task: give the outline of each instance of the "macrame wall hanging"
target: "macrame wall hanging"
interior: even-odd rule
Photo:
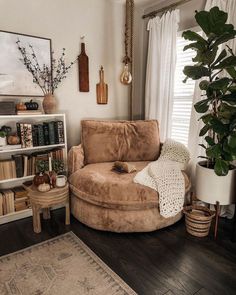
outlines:
[[[125,26],[124,41],[125,55],[123,59],[124,67],[122,72],[120,78],[121,83],[125,85],[130,85],[129,92],[129,115],[131,121],[133,116],[132,113],[132,78],[133,72],[132,74],[133,66],[132,68],[133,58],[133,38],[134,16],[134,0],[126,0],[125,19]]]

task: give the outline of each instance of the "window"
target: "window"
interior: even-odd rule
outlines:
[[[184,66],[193,64],[192,59],[197,53],[193,50],[188,49],[187,51],[183,51],[184,46],[189,44],[191,42],[187,40],[178,35],[177,40],[177,61],[176,65],[175,78],[174,93],[172,114],[171,131],[171,138],[182,143],[186,145],[188,144],[188,139],[190,119],[192,106],[193,95],[194,91],[195,81],[190,79],[185,83],[182,82],[185,77],[183,71]]]

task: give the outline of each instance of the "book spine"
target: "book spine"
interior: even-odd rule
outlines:
[[[40,124],[38,126],[38,142],[39,146],[43,146],[45,145],[44,134],[43,130],[43,126],[44,125]]]
[[[55,129],[54,125],[55,127],[54,120],[53,122],[49,122],[48,124],[49,132],[49,141],[50,145],[54,145],[56,143],[55,140]]]
[[[22,155],[13,155],[12,157],[15,162],[16,170],[16,177],[18,178],[23,177],[23,172],[24,174],[23,167],[23,159]]]
[[[32,125],[32,136],[33,144],[34,148],[35,146],[39,146],[38,135],[38,125]]]
[[[55,121],[55,136],[56,144],[63,144],[64,142],[64,126],[63,121]]]
[[[17,135],[20,140],[20,142],[19,142],[21,145],[21,132],[20,123],[16,123],[16,129]]]
[[[49,145],[50,144],[49,133],[49,128],[48,123],[43,123],[43,127],[44,137],[45,145]]]
[[[20,123],[20,135],[22,148],[25,148],[24,133],[24,124],[22,123]]]

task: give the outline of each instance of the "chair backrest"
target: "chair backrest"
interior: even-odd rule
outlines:
[[[119,161],[153,161],[158,158],[160,151],[160,142],[158,121],[154,120],[123,121],[108,121],[88,120],[84,120],[80,122],[82,127],[81,139],[85,157],[85,164]]]

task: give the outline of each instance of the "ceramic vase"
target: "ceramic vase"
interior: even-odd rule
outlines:
[[[45,114],[51,114],[56,113],[57,109],[57,102],[55,96],[52,94],[46,94],[44,97],[43,103],[43,107]]]

